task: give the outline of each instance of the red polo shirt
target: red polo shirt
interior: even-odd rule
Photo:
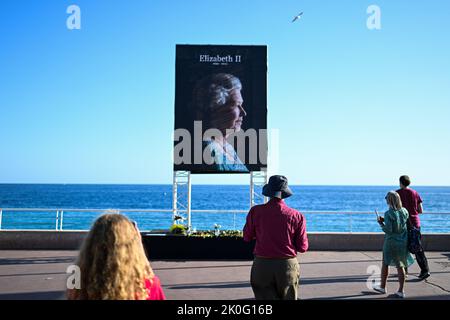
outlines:
[[[304,216],[298,211],[288,207],[283,200],[276,198],[272,198],[268,203],[261,205],[257,205],[251,208],[247,216],[243,232],[245,241],[250,241],[256,238],[256,245],[253,253],[257,256],[272,258],[283,258],[296,257],[297,252],[306,252],[309,246],[306,231],[306,222]]]
[[[409,188],[400,189],[396,191],[400,196],[402,203],[403,207],[407,209],[409,213],[409,219],[416,228],[420,228],[419,208],[419,204],[423,202],[419,194],[414,190],[408,187]]]

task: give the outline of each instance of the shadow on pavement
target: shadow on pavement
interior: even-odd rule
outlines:
[[[183,285],[167,286],[162,286],[168,289],[202,289],[204,288],[209,289],[207,288],[214,289],[224,289],[241,288],[245,288],[250,287],[250,283],[247,281],[243,281],[245,282],[230,282],[208,283],[196,283]]]
[[[0,300],[65,300],[65,292],[63,291],[49,291],[45,292],[34,292],[14,293],[0,294]]]
[[[74,262],[76,258],[71,256],[66,256],[68,257],[40,257],[18,258],[1,258],[0,261],[0,265],[14,265],[35,264],[42,264],[63,263],[72,263]]]

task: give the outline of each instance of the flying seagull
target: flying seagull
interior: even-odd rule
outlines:
[[[294,22],[302,16],[303,12],[300,12],[297,16],[296,15],[292,21],[293,22]]]

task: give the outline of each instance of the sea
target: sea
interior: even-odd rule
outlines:
[[[88,230],[97,217],[109,209],[126,210],[122,213],[135,220],[142,231],[168,230],[172,224],[172,208],[173,204],[172,185],[132,185],[58,184],[0,184],[1,230],[24,229],[56,230],[56,209],[64,209],[62,224],[57,227],[66,230]],[[397,186],[297,186],[291,186],[294,195],[285,200],[287,204],[303,213],[306,219],[308,232],[382,232],[376,221],[375,209],[382,215],[387,209],[384,197],[388,191],[397,189]],[[250,203],[250,191],[248,185],[193,185],[191,193],[191,223],[193,230],[242,230]],[[421,215],[422,233],[450,233],[450,187],[414,186],[422,197],[425,214]],[[180,207],[186,203],[187,195],[181,188],[178,192]],[[7,208],[19,208],[50,209],[46,211],[11,211]],[[137,210],[153,209],[157,212],[125,212],[130,209]],[[226,210],[230,212],[195,212],[195,210]],[[90,209],[95,211],[76,212],[70,209]],[[261,189],[256,189],[256,194],[260,193]],[[157,210],[168,210],[161,213]],[[245,212],[234,212],[242,209]]]

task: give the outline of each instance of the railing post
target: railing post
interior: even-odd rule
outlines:
[[[58,230],[59,228],[59,210],[57,210],[56,213],[56,219],[55,230]]]
[[[63,210],[61,210],[60,217],[60,229],[58,230],[62,231],[63,229]]]
[[[352,233],[352,213],[349,213],[349,228],[350,228],[349,232]]]
[[[2,228],[2,210],[0,207],[0,231]]]

